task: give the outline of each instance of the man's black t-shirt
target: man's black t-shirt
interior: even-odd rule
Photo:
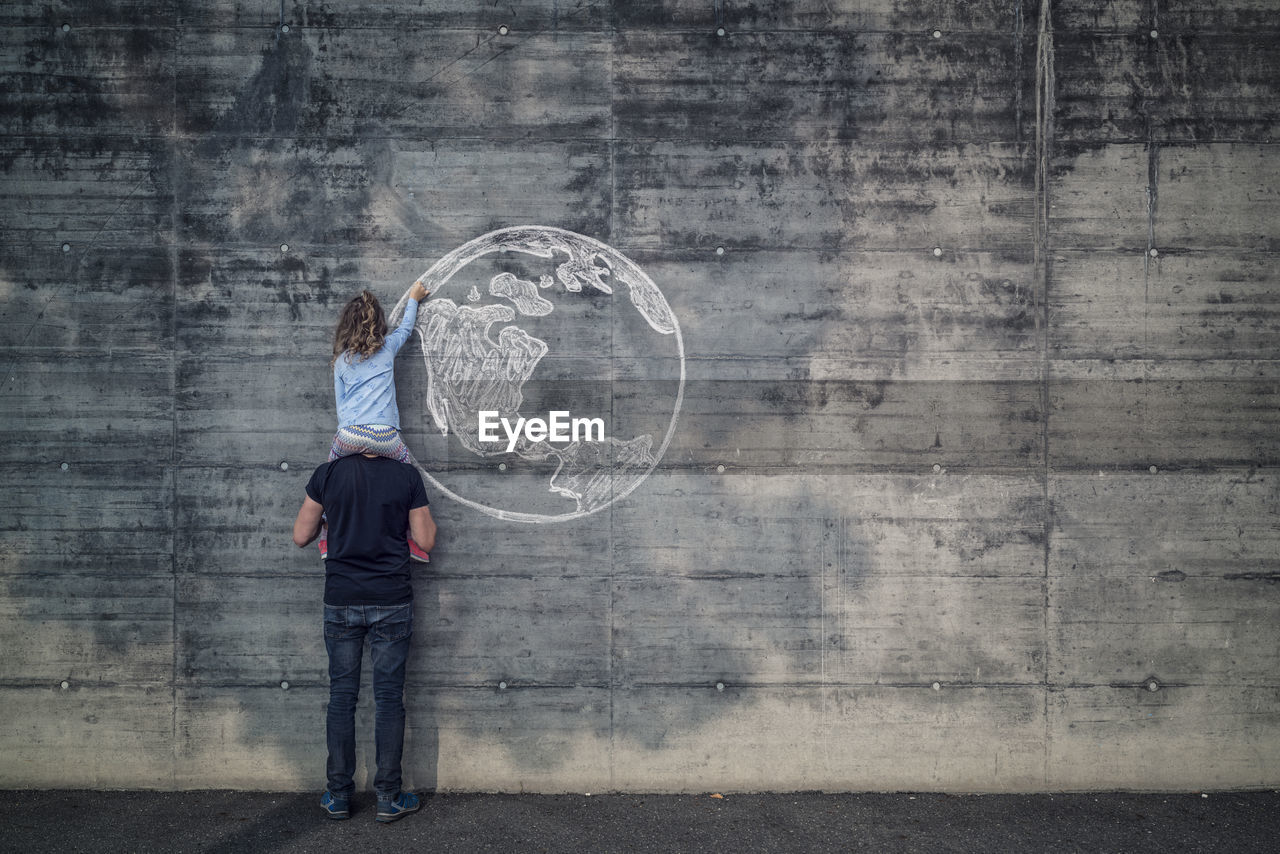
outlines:
[[[400,604],[411,601],[410,560],[406,538],[409,511],[429,505],[419,472],[412,466],[384,457],[369,458],[358,454],[337,459],[317,467],[305,489],[308,496],[323,506],[328,526],[328,552],[324,601],[328,605],[379,605]]]

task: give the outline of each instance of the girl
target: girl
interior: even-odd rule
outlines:
[[[388,335],[385,314],[376,296],[366,289],[347,303],[341,314],[335,331],[331,364],[334,371],[334,387],[339,426],[331,447],[329,461],[359,453],[388,457],[404,463],[412,463],[412,458],[399,433],[400,426],[393,370],[395,356],[408,339],[415,323],[418,305],[429,294],[420,282],[414,282],[402,320],[397,329]],[[411,558],[427,563],[430,557],[408,536]],[[322,559],[327,557],[327,527],[321,534],[319,545]]]

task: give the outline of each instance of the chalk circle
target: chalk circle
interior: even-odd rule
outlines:
[[[419,305],[415,327],[427,374],[425,388],[409,389],[409,376],[400,381],[401,417],[411,429],[415,416],[405,401],[423,397],[424,445],[414,449],[414,465],[437,492],[470,508],[502,520],[529,523],[564,522],[597,513],[632,493],[659,464],[674,435],[685,389],[685,354],[678,320],[660,289],[638,264],[609,245],[581,234],[552,226],[524,225],[491,231],[445,254],[418,279],[432,295]],[[482,438],[480,412],[494,412],[514,424],[518,418],[541,419],[546,427],[555,411],[568,412],[574,422],[599,421],[602,429],[573,434],[572,442],[541,434],[533,427],[512,437],[499,425]],[[477,460],[498,457],[500,471],[517,462],[517,473],[497,477]],[[396,326],[410,298],[408,289],[389,315],[389,325]]]

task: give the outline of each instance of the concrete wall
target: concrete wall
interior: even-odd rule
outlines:
[[[678,428],[657,470],[630,495],[591,517],[542,526],[501,521],[436,495],[441,535],[430,568],[416,573],[416,645],[409,677],[409,785],[516,791],[867,789],[1012,790],[1271,786],[1280,783],[1280,360],[1280,157],[1280,23],[1269,0],[902,3],[879,0],[588,2],[51,0],[3,4],[0,170],[0,503],[0,786],[320,788],[327,684],[320,632],[321,564],[288,540],[308,471],[323,459],[335,424],[326,355],[337,308],[366,283],[390,302],[439,257],[489,230],[532,222],[591,235],[635,259],[661,288],[682,326],[688,376]],[[430,442],[421,358],[404,357],[399,372],[406,436],[416,450]],[[505,474],[459,459],[448,471],[483,491]],[[629,387],[616,373],[603,385],[614,404]]]

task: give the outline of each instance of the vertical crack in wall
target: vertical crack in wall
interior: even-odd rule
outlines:
[[[1023,92],[1024,78],[1022,73],[1024,57],[1024,32],[1025,26],[1023,10],[1023,4],[1019,1],[1014,3],[1015,13],[1015,63],[1017,84],[1015,90],[1015,142],[1020,153],[1023,140],[1022,122],[1023,118]]]
[[[1147,198],[1148,241],[1144,257],[1143,349],[1145,354],[1150,346],[1148,327],[1149,323],[1149,278],[1152,253],[1155,246],[1154,235],[1154,225],[1156,216],[1159,163],[1159,152],[1151,116],[1151,104],[1147,101],[1144,105],[1143,116],[1147,133],[1148,181],[1146,190]],[[1159,0],[1149,0],[1149,17],[1152,34],[1158,31]],[[1156,42],[1154,38],[1148,41],[1148,51],[1159,50]]]
[[[1159,148],[1149,114],[1146,118],[1147,128],[1147,155],[1148,181],[1146,189],[1147,203],[1147,245],[1144,254],[1144,294],[1143,317],[1143,336],[1144,354],[1148,351],[1150,345],[1148,328],[1150,299],[1149,298],[1149,279],[1152,254],[1155,249],[1154,227],[1157,213],[1159,161]]]
[[[1050,676],[1049,595],[1050,540],[1053,517],[1050,491],[1049,422],[1050,415],[1049,306],[1050,262],[1049,253],[1049,192],[1050,162],[1053,136],[1054,93],[1053,34],[1049,0],[1041,0],[1037,39],[1036,68],[1035,215],[1033,249],[1033,264],[1037,287],[1042,303],[1040,317],[1042,339],[1041,374],[1043,527],[1043,606],[1042,613],[1044,725],[1042,777],[1047,788],[1050,748],[1049,701],[1049,680]]]
[[[617,687],[615,636],[615,604],[616,574],[615,519],[616,505],[611,494],[609,508],[608,560],[609,574],[608,654],[607,671],[609,714],[608,765],[609,791],[617,791],[616,778],[616,759],[615,698]],[[609,176],[609,195],[608,238],[615,246],[618,242],[617,221],[617,184],[616,161],[617,137],[617,76],[616,59],[619,35],[615,17],[611,17],[605,27],[611,34],[609,56],[609,92],[610,108],[607,147]],[[611,368],[610,416],[615,424],[613,374],[615,368]],[[610,345],[611,365],[613,353],[613,337],[616,324],[612,315],[613,305],[611,300]],[[611,8],[611,16],[616,16],[616,8]]]
[[[178,592],[178,508],[177,491],[178,393],[177,322],[180,268],[179,249],[179,191],[178,84],[177,80],[181,42],[180,30],[176,22],[173,31],[173,65],[171,109],[168,143],[170,198],[170,327],[171,438],[168,465],[168,496],[170,501],[171,571],[172,589],[171,612],[171,672],[170,677],[171,699],[171,746],[170,789],[176,789],[179,752],[177,717],[177,686],[179,667]]]

